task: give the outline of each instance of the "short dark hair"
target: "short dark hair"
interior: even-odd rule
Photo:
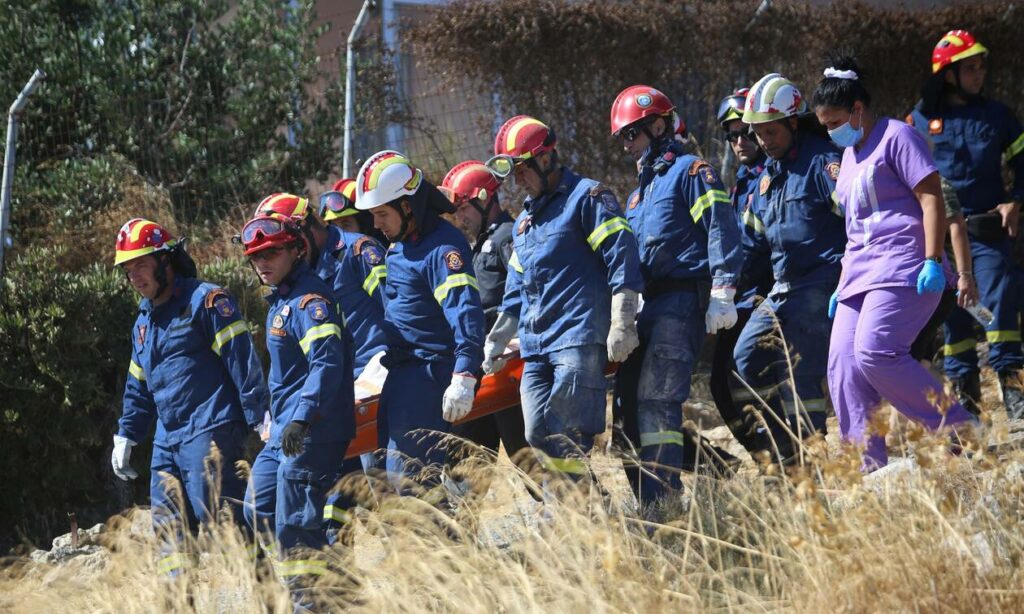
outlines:
[[[824,77],[820,80],[812,97],[812,108],[827,106],[836,107],[852,110],[853,105],[856,101],[860,101],[865,105],[870,106],[871,96],[864,84],[865,73],[861,68],[857,59],[853,53],[847,50],[840,50],[827,54],[828,67],[840,71],[851,71],[856,74],[856,78],[851,79],[835,77]]]

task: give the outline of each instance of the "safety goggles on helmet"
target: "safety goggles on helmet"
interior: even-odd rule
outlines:
[[[475,194],[464,194],[460,195],[450,188],[442,186],[438,186],[437,188],[448,200],[454,204],[458,204],[474,200],[486,202],[490,195],[486,188],[479,188]]]
[[[499,179],[504,179],[513,174],[516,167],[527,162],[531,157],[515,157],[505,154],[499,154],[489,159],[485,164],[492,174]]]
[[[335,214],[333,218],[355,215],[358,213],[351,201],[338,191],[330,191],[324,193],[320,196],[319,207],[319,212],[321,217],[325,217],[328,212]]]
[[[240,235],[241,241],[245,248],[245,255],[249,255],[273,247],[285,247],[301,240],[301,232],[292,220],[279,214],[254,218],[245,224]]]

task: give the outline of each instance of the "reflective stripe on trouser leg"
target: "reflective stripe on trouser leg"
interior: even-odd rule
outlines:
[[[638,419],[641,443],[640,455],[642,463],[640,481],[640,498],[642,502],[649,502],[664,495],[667,489],[679,490],[682,486],[680,474],[683,464],[682,405],[689,397],[693,366],[699,354],[705,335],[704,314],[707,306],[696,292],[677,292],[658,297],[649,305],[645,305],[637,328],[644,339],[646,348],[638,387]]]

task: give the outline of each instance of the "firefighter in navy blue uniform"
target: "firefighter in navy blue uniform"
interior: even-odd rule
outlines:
[[[154,222],[135,218],[123,226],[117,236],[115,264],[122,267],[135,290],[143,296],[132,336],[132,356],[125,388],[122,415],[112,457],[114,472],[123,480],[138,476],[129,464],[131,448],[147,436],[156,418],[150,487],[154,526],[163,543],[157,571],[175,575],[188,565],[183,541],[188,527],[212,521],[223,501],[229,503],[241,522],[241,509],[236,506],[244,491],[244,483],[235,474],[234,463],[242,458],[247,426],[257,428],[270,406],[270,396],[246,324],[227,291],[196,279],[195,264],[171,234]],[[214,445],[219,452],[219,474],[211,475],[206,462]],[[176,494],[180,485],[185,509],[181,509]],[[222,500],[213,499],[218,491]]]
[[[328,544],[323,512],[328,492],[339,478],[346,449],[355,432],[351,337],[344,332],[343,316],[331,297],[331,288],[315,274],[305,260],[308,247],[298,226],[289,217],[273,213],[252,218],[243,228],[241,237],[245,252],[263,284],[268,285],[267,345],[270,358],[269,386],[272,400],[272,419],[268,441],[253,463],[250,485],[246,493],[247,519],[268,550],[278,547],[277,575],[290,586],[297,609],[311,605],[313,599],[307,587],[327,570],[326,561],[318,552]]]
[[[379,361],[386,348],[383,307],[384,249],[375,239],[356,232],[350,232],[335,224],[326,225],[312,212],[307,199],[285,193],[276,193],[264,199],[257,207],[256,214],[278,213],[289,218],[301,229],[310,247],[308,261],[315,273],[331,287],[331,297],[340,307],[345,318],[345,329],[351,333],[355,350],[351,376],[357,378],[371,361]],[[325,511],[330,540],[334,543],[342,526],[350,520],[349,510],[357,505],[355,494],[360,489],[358,480],[374,463],[373,454],[346,460],[342,470],[343,482],[339,483],[337,491],[329,496]],[[337,199],[345,196],[337,192],[327,192],[321,198],[321,212],[332,214],[331,206],[338,208]],[[345,211],[354,211],[354,203],[345,203],[341,208]],[[342,219],[354,219],[358,216],[348,215]]]
[[[451,200],[456,209],[455,216],[467,235],[472,237],[473,265],[478,283],[487,331],[494,325],[504,293],[509,261],[513,247],[513,220],[500,206],[497,193],[501,184],[481,161],[469,160],[457,164],[447,173],[439,189]],[[525,437],[522,409],[516,406],[453,427],[452,434],[496,451],[500,442],[511,459],[518,460],[521,451],[528,447]],[[453,466],[463,457],[468,456],[467,451],[449,451],[449,461]]]
[[[506,121],[495,138],[495,156],[486,164],[499,179],[514,174],[517,184],[525,188],[529,196],[517,221],[502,307],[485,345],[484,372],[495,372],[509,340],[518,332],[524,367],[521,390],[527,441],[534,447],[549,477],[590,478],[583,458],[592,447],[594,435],[605,431],[606,387],[604,372],[607,360],[623,361],[638,344],[635,320],[639,293],[643,287],[635,238],[613,194],[594,180],[583,178],[558,163],[555,133],[538,119],[519,115]]]
[[[644,282],[644,306],[638,321],[641,344],[634,363],[640,368],[637,396],[640,458],[645,467],[640,473],[637,497],[644,504],[666,495],[666,488],[680,490],[685,447],[695,442],[687,443],[682,428],[682,406],[689,395],[693,367],[699,355],[706,334],[730,327],[737,321],[733,299],[742,256],[738,226],[727,193],[716,171],[703,159],[683,153],[681,145],[674,139],[675,107],[663,93],[644,84],[623,89],[611,107],[611,134],[620,139],[626,152],[637,160],[639,185],[629,198],[625,213],[640,245],[640,259]]]
[[[724,98],[720,103],[717,117],[726,139],[739,163],[736,178],[736,184],[731,193],[731,202],[737,217],[742,239],[743,264],[737,284],[737,325],[718,332],[712,364],[710,387],[712,396],[719,411],[734,437],[750,452],[757,451],[756,431],[757,425],[751,414],[743,410],[746,405],[756,403],[745,387],[732,375],[736,368],[733,353],[740,333],[748,321],[758,303],[769,294],[773,281],[770,252],[763,230],[752,210],[760,179],[765,167],[765,154],[759,147],[754,136],[742,119],[748,88],[743,88]]]
[[[762,229],[770,250],[775,282],[767,299],[757,307],[738,338],[734,354],[739,377],[765,402],[776,416],[763,416],[782,460],[792,457],[797,445],[781,425],[786,421],[789,431],[803,438],[825,430],[826,410],[824,383],[831,323],[828,313],[829,300],[839,280],[846,239],[842,212],[833,195],[842,157],[830,143],[799,123],[808,120],[806,103],[794,84],[774,72],[760,79],[749,92],[742,121],[752,126],[760,145],[769,158],[747,218],[748,224]],[[789,348],[788,359],[777,333],[778,327]],[[762,439],[761,449],[772,450],[772,442]]]
[[[1024,199],[1024,131],[1009,107],[982,96],[987,50],[968,31],[954,30],[946,34],[934,48],[932,58],[932,76],[924,88],[924,95],[907,120],[930,140],[936,166],[941,174],[956,190],[966,219],[973,262],[973,272],[980,294],[980,301],[995,317],[985,329],[989,347],[988,363],[998,373],[1005,405],[1011,418],[1024,418],[1024,398],[1018,378],[1023,362],[1019,313],[1023,306],[1015,282],[1013,240],[1016,236],[1020,207]],[[946,321],[944,368],[965,407],[974,406],[981,396],[979,370],[973,317],[958,307]],[[1008,196],[1002,176],[1004,160],[1013,172],[1013,187]]]
[[[367,159],[357,175],[357,208],[372,212],[375,225],[392,242],[386,257],[385,313],[388,348],[382,364],[389,369],[377,410],[378,444],[387,450],[387,472],[400,492],[409,492],[402,478],[415,475],[420,485],[428,489],[428,499],[441,503],[444,494],[436,488],[447,453],[436,434],[449,432],[450,424],[466,416],[472,408],[484,341],[484,318],[469,245],[460,232],[439,215],[453,212],[452,204],[401,153],[384,150]]]

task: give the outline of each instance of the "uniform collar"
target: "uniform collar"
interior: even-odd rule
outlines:
[[[681,143],[672,139],[661,139],[652,142],[641,156],[641,173],[644,166],[650,167],[669,166],[675,162],[680,156],[684,155],[683,149]]]
[[[335,254],[346,247],[345,236],[341,229],[331,223],[327,229],[327,239],[325,245],[324,253]]]
[[[176,274],[172,287],[170,300],[158,306],[153,304],[152,300],[144,297],[139,304],[140,311],[157,313],[172,310],[176,310],[186,298],[186,289],[185,285],[187,278]]]

